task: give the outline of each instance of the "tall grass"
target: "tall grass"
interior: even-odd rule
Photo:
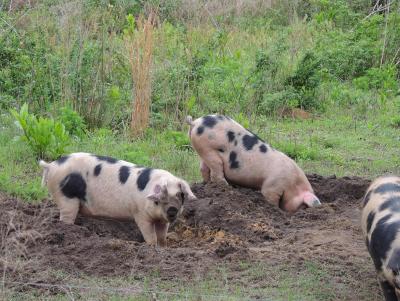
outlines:
[[[149,116],[151,100],[151,72],[153,53],[153,34],[154,28],[153,24],[155,20],[155,15],[152,11],[146,19],[141,15],[137,20],[137,25],[135,29],[135,20],[131,14],[127,18],[129,26],[124,39],[125,45],[128,52],[128,58],[130,64],[134,98],[132,102],[133,108],[131,116],[131,123],[130,125],[132,133],[136,136],[142,134],[149,124]]]

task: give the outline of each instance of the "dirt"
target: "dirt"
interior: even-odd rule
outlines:
[[[306,209],[290,215],[267,203],[259,192],[249,189],[237,187],[223,187],[212,184],[195,184],[191,187],[199,200],[187,205],[182,217],[171,229],[167,248],[154,248],[145,244],[139,230],[134,223],[78,217],[75,225],[67,225],[59,221],[58,211],[53,202],[48,200],[32,205],[0,193],[0,273],[5,275],[8,281],[55,283],[60,281],[52,271],[60,271],[77,277],[84,275],[100,277],[107,276],[132,276],[139,279],[156,270],[162,279],[195,279],[199,273],[203,274],[220,264],[231,266],[234,279],[238,262],[261,262],[269,266],[288,266],[302,268],[307,261],[316,262],[328,267],[332,274],[332,282],[339,286],[344,282],[360,287],[367,285],[376,293],[377,287],[373,267],[365,247],[359,224],[361,199],[370,181],[356,177],[337,178],[308,175],[309,180],[323,203],[322,206]]]

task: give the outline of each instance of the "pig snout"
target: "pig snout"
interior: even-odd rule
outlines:
[[[179,210],[175,207],[172,207],[172,206],[167,209],[167,217],[169,221],[169,222],[173,222],[176,218]]]
[[[303,200],[304,204],[308,207],[313,207],[321,205],[321,203],[317,196],[310,192],[305,192],[303,195]]]
[[[308,191],[299,194],[293,198],[285,202],[282,206],[280,204],[280,208],[290,213],[295,213],[296,211],[304,209],[321,205],[321,203],[318,198],[312,193]]]

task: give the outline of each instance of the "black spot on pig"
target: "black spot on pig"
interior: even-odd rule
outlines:
[[[374,262],[376,268],[379,272],[382,266],[382,262],[386,257],[388,251],[398,232],[400,228],[400,221],[393,222],[391,223],[387,223],[392,216],[392,214],[388,214],[382,218],[378,221],[371,236],[370,247],[369,251]]]
[[[113,164],[115,164],[118,160],[114,158],[106,156],[102,156],[96,155],[95,156],[98,160],[107,162]]]
[[[255,136],[251,136],[246,134],[247,135],[244,135],[242,139],[243,145],[246,149],[247,150],[251,150],[254,146],[254,145],[258,143],[259,139]]]
[[[400,196],[393,196],[395,197],[391,197],[386,200],[385,201],[385,202],[380,205],[379,210],[383,211],[381,210],[389,209],[394,212],[400,212]]]
[[[225,119],[225,116],[221,115],[217,115],[217,119],[221,120],[221,121]]]
[[[369,241],[367,236],[365,241],[366,245],[366,246],[369,252]]]
[[[199,126],[197,129],[197,135],[201,135],[204,131],[204,127],[203,126]]]
[[[238,143],[236,139],[234,142],[234,146],[237,146]]]
[[[234,141],[235,137],[235,135],[233,131],[228,131],[227,133],[228,141],[230,142]]]
[[[260,152],[265,153],[267,152],[267,146],[264,144],[260,145],[259,148]]]
[[[203,118],[202,125],[205,127],[213,128],[217,123],[217,119],[214,117],[209,115],[204,117]]]
[[[119,180],[121,184],[127,183],[126,182],[129,177],[130,173],[130,167],[126,166],[121,166],[119,170]]]
[[[367,232],[368,234],[370,230],[375,216],[375,212],[372,212],[372,211],[368,214],[367,221]]]
[[[384,281],[380,281],[380,284],[386,301],[396,301],[398,300],[396,295],[394,287],[387,281],[386,280]]]
[[[94,172],[94,176],[99,176],[100,172],[101,174],[102,164],[99,164],[95,166],[94,170],[93,174]]]
[[[68,174],[60,183],[60,188],[62,192],[66,197],[71,198],[77,198],[83,201],[87,200],[86,199],[86,183],[81,174],[76,172],[75,172]]]
[[[257,135],[251,131],[247,129],[245,129],[260,141],[264,143],[266,142]]]
[[[395,275],[398,275],[400,271],[400,248],[396,248],[392,253],[392,255],[391,255],[387,265],[393,271]]]
[[[229,156],[230,167],[231,169],[235,169],[239,168],[239,162],[237,160],[237,153],[233,151],[232,151]]]
[[[371,193],[372,195],[372,190],[371,190],[369,191],[368,191],[364,198],[363,203],[363,207],[364,207],[366,206],[370,199]]]
[[[142,170],[137,179],[137,185],[139,190],[142,191],[146,188],[147,185],[150,180],[150,176],[152,169],[150,168],[144,168],[146,169]]]
[[[62,165],[64,163],[68,160],[69,156],[64,156],[60,157],[60,158],[56,160],[56,162],[58,165]]]
[[[400,185],[395,183],[387,183],[380,185],[375,189],[375,193],[386,194],[384,193],[389,193],[400,192]]]

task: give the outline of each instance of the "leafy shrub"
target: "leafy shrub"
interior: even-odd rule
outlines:
[[[151,166],[152,161],[151,160],[151,159],[145,151],[141,150],[137,150],[133,151],[129,151],[124,153],[123,156],[124,157],[123,159],[129,162],[131,162],[135,164],[146,166]]]
[[[59,116],[58,116],[62,124],[64,124],[66,130],[71,136],[75,136],[76,137],[81,138],[84,136],[86,129],[86,125],[83,119],[77,112],[72,109],[68,107],[62,107],[60,110]]]
[[[379,60],[379,42],[372,38],[363,34],[356,34],[352,32],[344,33],[340,31],[331,31],[320,36],[314,50],[320,61],[320,67],[337,79],[346,80],[363,75],[365,71],[373,66]]]
[[[354,85],[358,88],[364,90],[368,90],[372,89],[377,90],[382,92],[386,95],[393,95],[398,92],[399,86],[396,76],[397,76],[397,71],[395,65],[388,65],[381,68],[371,68],[367,70],[365,75],[357,78],[353,80]]]
[[[313,53],[307,52],[298,65],[294,75],[290,77],[286,80],[286,84],[292,86],[300,97],[299,97],[297,106],[301,108],[308,109],[316,109],[321,108],[321,103],[316,99],[315,94],[316,89],[320,83],[320,77],[318,73],[320,62]]]
[[[55,159],[64,153],[64,149],[67,145],[69,141],[69,136],[63,124],[50,118],[36,117],[35,115],[28,112],[28,106],[25,102],[19,113],[12,108],[11,113],[14,117],[23,131],[22,139],[26,141],[32,150],[38,158],[51,159]]]
[[[399,128],[400,128],[400,116],[396,116],[392,118],[390,123],[392,127]]]
[[[182,132],[168,130],[164,132],[164,139],[168,141],[168,143],[172,144],[172,143],[178,148],[190,148],[190,143],[189,138],[187,134]]]
[[[276,112],[282,108],[294,108],[299,107],[300,101],[300,96],[294,88],[289,86],[286,90],[281,91],[272,93],[265,94],[262,102],[259,107],[259,112],[266,114],[272,114]]]

